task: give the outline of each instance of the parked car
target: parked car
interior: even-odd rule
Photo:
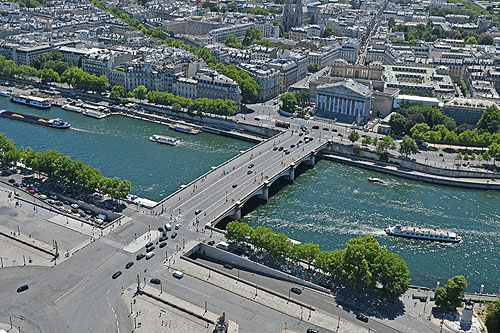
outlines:
[[[20,293],[29,289],[29,287],[26,283],[25,285],[23,285],[18,288],[17,289],[17,293]]]
[[[47,196],[43,194],[39,196],[39,199],[42,200],[46,200],[47,198]]]
[[[183,278],[184,274],[182,272],[178,271],[174,271],[172,275],[173,276],[178,279],[179,279]]]
[[[361,313],[360,313],[356,315],[356,319],[357,319],[366,323],[367,321],[368,323],[368,317]]]
[[[54,200],[58,200],[58,197],[55,195],[50,195],[50,198]]]
[[[233,266],[231,264],[227,263],[226,263],[222,266],[225,268],[231,270],[233,269]]]
[[[155,246],[151,246],[146,248],[146,253],[153,251],[155,248]]]
[[[15,179],[11,178],[7,181],[12,184],[16,183]]]
[[[161,280],[157,278],[151,278],[150,283],[157,285],[161,284]]]
[[[319,333],[319,331],[315,329],[310,328],[306,330],[306,333]]]
[[[79,205],[74,203],[75,204],[71,204],[70,207],[76,209],[80,208],[79,207]]]
[[[136,260],[140,260],[145,257],[145,254],[141,253],[136,256]]]
[[[173,239],[177,236],[177,232],[173,232],[171,236],[172,240]]]
[[[148,260],[152,258],[155,254],[154,252],[151,252],[147,254],[145,258],[147,259],[145,260]]]
[[[207,242],[208,245],[213,246],[215,243],[215,241],[213,240],[211,240]]]
[[[169,224],[165,224],[165,230],[167,231],[171,231],[171,225]]]
[[[167,237],[169,236],[163,235],[159,238],[159,242],[163,242],[169,238]]]
[[[112,279],[115,279],[119,277],[122,273],[121,271],[117,271],[112,275]]]
[[[159,244],[159,248],[162,248],[166,246],[167,244],[167,242],[163,242]]]
[[[302,294],[302,290],[301,289],[296,287],[293,287],[289,290],[292,292],[298,295]]]
[[[159,228],[158,226],[158,231],[161,232],[165,231],[164,230],[164,228],[160,226]]]
[[[154,245],[153,242],[149,241],[151,242],[149,242],[145,245],[145,249],[146,248],[150,247]]]
[[[176,229],[174,230],[179,230],[181,226],[180,224],[176,224],[174,228]]]

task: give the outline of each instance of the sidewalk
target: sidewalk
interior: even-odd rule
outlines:
[[[179,260],[173,265],[175,269],[182,271],[185,274],[214,285],[225,290],[290,316],[319,327],[334,331],[337,330],[337,325],[340,324],[339,331],[356,333],[362,331],[362,328],[349,322],[342,320],[338,321],[338,317],[333,317],[321,311],[313,311],[299,305],[253,287],[241,282],[236,279],[227,277],[226,276],[184,260]]]

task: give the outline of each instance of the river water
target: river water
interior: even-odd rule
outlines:
[[[302,242],[317,242],[323,251],[342,247],[349,238],[364,235],[374,236],[382,245],[399,254],[408,263],[413,284],[434,287],[438,280],[443,284],[454,275],[463,274],[468,278],[470,292],[478,291],[483,283],[487,292],[497,292],[500,285],[500,230],[499,205],[500,193],[432,185],[377,173],[328,161],[319,161],[314,168],[300,175],[293,184],[287,186],[244,218],[252,226],[264,225]],[[243,150],[251,147],[250,143],[205,133],[193,136],[172,131],[165,126],[119,116],[112,116],[99,120],[53,107],[48,112],[10,103],[7,98],[0,98],[0,108],[54,118],[58,117],[71,122],[72,128],[68,130],[54,129],[0,118],[0,131],[15,140],[17,146],[30,146],[35,150],[54,149],[100,169],[104,176],[118,176],[132,181],[132,193],[154,200],[159,200],[208,170],[211,166],[219,164]],[[396,223],[454,230],[464,239],[461,244],[451,245],[387,237],[382,228]],[[152,134],[163,134],[180,138],[183,142],[175,147],[151,143],[147,138]],[[367,182],[367,177],[376,177],[386,180],[386,185]]]

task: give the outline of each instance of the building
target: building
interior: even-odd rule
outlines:
[[[259,85],[258,102],[262,102],[267,101],[279,95],[280,89],[280,72],[274,68],[266,68],[263,66],[258,64],[254,64],[242,63],[237,66],[238,68],[243,70],[250,74],[256,81]]]
[[[303,25],[305,26],[295,27],[291,27],[290,31],[289,32],[289,39],[297,41],[300,41],[304,39],[315,37],[319,37],[321,32],[321,27],[318,25]]]
[[[455,89],[452,80],[445,68],[429,68],[417,67],[395,66],[386,65],[384,69],[383,79],[387,88],[395,88],[400,89],[402,93],[421,95],[425,96],[430,95],[438,97],[451,96],[455,96]]]
[[[316,88],[316,102],[315,115],[348,123],[357,122],[361,122],[370,116],[371,106],[371,100],[373,91],[368,87],[351,79],[334,83],[321,85]]]
[[[112,70],[109,80],[112,85],[120,85],[124,87],[126,91],[130,91],[141,85],[145,86],[149,90],[174,92],[173,86],[176,75],[183,72],[183,68],[182,64],[154,65],[150,63],[127,63]]]
[[[454,119],[457,124],[467,124],[472,126],[476,126],[480,119],[484,110],[490,107],[499,107],[496,103],[492,101],[468,98],[454,98],[444,104],[443,109],[444,114],[449,116]]]
[[[31,66],[33,59],[37,56],[41,54],[49,51],[53,49],[58,48],[65,46],[74,46],[80,43],[80,41],[65,41],[57,43],[50,44],[46,44],[34,46],[23,46],[17,47],[12,50],[12,58],[15,63],[19,65],[26,65]]]
[[[103,49],[99,49],[97,52],[93,52],[82,58],[82,70],[90,74],[93,74],[98,76],[105,75],[109,75],[112,69],[128,62],[132,61],[132,57],[130,53],[124,52],[114,51]]]
[[[286,92],[289,86],[300,80],[305,77],[307,73],[307,69],[308,59],[307,55],[298,53],[291,53],[287,56],[283,56],[278,59],[273,60],[265,65],[268,67],[276,69],[280,74],[280,93]]]
[[[308,54],[308,62],[311,63],[317,63],[320,68],[324,68],[326,66],[331,64],[338,56],[338,49],[331,47],[324,46],[317,49],[318,50],[310,51]]]
[[[283,24],[285,32],[288,32],[293,27],[301,26],[303,19],[302,2],[301,0],[297,0],[295,4],[291,4],[291,0],[287,0],[287,1],[283,8]]]
[[[209,32],[209,36],[212,38],[213,42],[219,42],[223,43],[229,35],[233,35],[237,37],[241,42],[245,35],[247,29],[254,26],[254,23],[246,23],[244,24],[238,24],[212,30]]]
[[[75,65],[77,65],[80,59],[89,55],[92,53],[99,51],[99,49],[95,48],[78,48],[72,47],[64,46],[59,48],[60,51],[65,61],[73,63]]]
[[[215,71],[208,70],[198,72],[197,82],[197,98],[226,99],[230,99],[235,101],[238,106],[240,105],[241,101],[241,91],[238,84],[233,80],[224,75],[220,74]]]

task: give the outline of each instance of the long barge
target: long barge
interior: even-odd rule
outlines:
[[[55,128],[66,129],[71,127],[70,123],[62,120],[58,118],[54,119],[49,119],[41,117],[4,110],[0,110],[0,117],[3,117],[12,119],[31,123],[50,127]]]
[[[45,109],[49,109],[51,105],[49,101],[47,99],[34,96],[29,96],[18,94],[14,94],[16,95],[11,95],[10,100],[15,103],[21,104],[38,108]]]

